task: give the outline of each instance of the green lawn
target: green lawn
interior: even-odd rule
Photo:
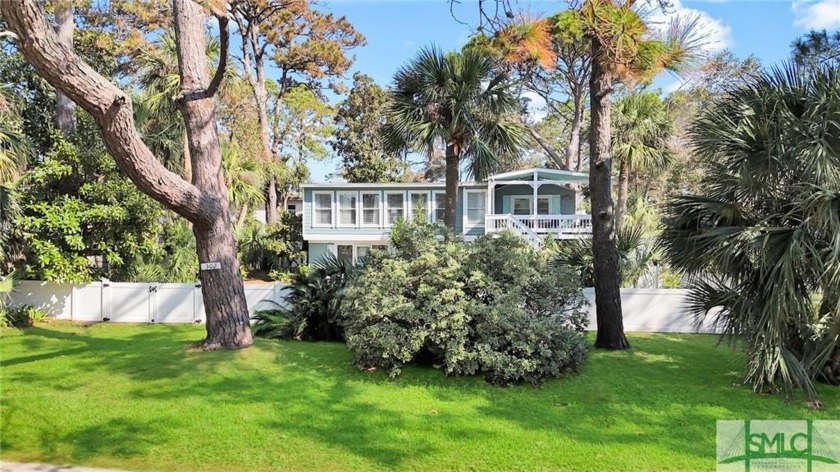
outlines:
[[[543,387],[495,388],[476,378],[447,378],[438,370],[413,368],[392,382],[382,372],[362,373],[351,366],[348,351],[340,344],[258,341],[253,348],[235,352],[193,352],[183,346],[202,337],[202,326],[142,326],[103,324],[86,327],[50,323],[20,332],[3,331],[0,341],[2,428],[0,435],[3,459],[166,471],[373,470],[713,470],[715,419],[840,418],[840,393],[822,385],[826,410],[816,414],[800,404],[786,404],[780,396],[758,396],[739,384],[743,360],[729,348],[716,345],[716,338],[697,335],[631,335],[632,352],[594,352],[581,375],[548,383]]]

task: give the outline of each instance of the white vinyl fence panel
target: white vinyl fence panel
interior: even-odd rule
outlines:
[[[202,323],[205,318],[203,301],[200,284],[94,282],[86,284],[76,285],[31,281],[23,281],[16,288],[11,297],[11,306],[31,305],[42,309],[58,319],[90,322],[99,321],[153,323]],[[621,296],[625,330],[629,332],[644,332],[715,333],[714,327],[707,321],[698,326],[695,319],[686,312],[685,305],[688,290],[672,289],[621,289]],[[280,283],[266,284],[246,284],[245,293],[249,312],[253,315],[256,310],[271,306],[270,302],[283,303],[285,296],[286,286]],[[594,289],[588,288],[582,291],[589,302],[589,329],[593,331],[596,327],[596,313]]]
[[[205,318],[204,307],[200,283],[154,283],[98,282],[76,285],[34,281],[21,281],[11,294],[11,307],[30,305],[44,310],[56,319],[89,322],[103,321],[145,323],[202,323]],[[285,285],[278,283],[266,284],[249,284],[245,286],[245,295],[250,315],[258,310],[270,306],[269,301],[283,303]]]
[[[621,301],[624,327],[626,332],[663,332],[686,333],[713,333],[717,332],[711,322],[711,318],[707,317],[699,326],[695,317],[687,312],[686,305],[689,290],[683,289],[639,289],[621,288]],[[597,326],[596,321],[595,293],[593,288],[587,288],[582,291],[589,302],[589,330],[595,330]]]

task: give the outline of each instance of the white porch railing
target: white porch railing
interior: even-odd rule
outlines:
[[[489,233],[500,232],[506,230],[510,230],[528,240],[535,249],[540,249],[542,245],[542,238],[528,226],[512,215],[508,214],[503,215],[486,215],[485,220],[485,232]]]
[[[591,214],[576,214],[574,215],[522,215],[514,216],[514,218],[521,220],[523,224],[527,226],[538,234],[590,234],[592,230]]]
[[[517,226],[523,227],[538,236],[549,234],[557,235],[572,234],[591,234],[592,228],[591,215],[586,214],[564,215],[512,215],[508,214],[498,215],[486,215],[485,229],[487,233],[510,229],[519,233],[523,233]]]

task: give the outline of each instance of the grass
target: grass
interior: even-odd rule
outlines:
[[[781,395],[758,396],[740,384],[744,359],[712,337],[697,335],[630,335],[633,351],[593,353],[581,375],[549,382],[543,387],[495,388],[476,378],[448,378],[435,369],[409,368],[394,382],[380,372],[363,373],[350,366],[350,355],[341,344],[257,341],[253,348],[234,352],[194,352],[183,347],[204,334],[201,326],[72,325],[48,324],[17,332],[3,331],[0,341],[0,452],[2,459],[163,471],[386,470],[714,470],[716,419],[840,419],[839,390],[820,386],[827,409],[815,413],[800,403],[785,403]]]

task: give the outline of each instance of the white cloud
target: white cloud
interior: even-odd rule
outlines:
[[[534,92],[528,92],[522,93],[521,97],[528,100],[527,107],[528,114],[535,123],[543,120],[547,115],[547,107],[546,102],[544,99]]]
[[[834,29],[840,27],[840,0],[823,0],[814,2],[801,0],[794,0],[791,5],[794,15],[794,25],[798,28],[808,30]]]
[[[680,0],[674,0],[665,13],[658,8],[649,15],[649,20],[654,29],[664,31],[668,26],[672,18],[698,18],[698,35],[702,40],[702,49],[708,53],[716,52],[731,47],[733,42],[731,28],[720,19],[713,17],[704,11],[683,6]]]

